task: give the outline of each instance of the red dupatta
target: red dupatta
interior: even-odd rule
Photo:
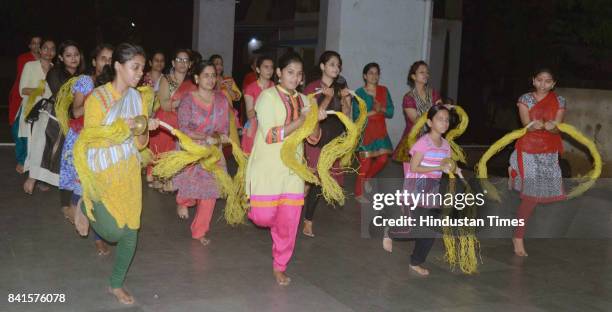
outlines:
[[[518,164],[521,177],[524,177],[524,173],[522,157],[522,152],[533,154],[550,153],[563,153],[563,147],[560,134],[550,132],[544,129],[528,132],[516,142],[515,148],[517,149]],[[535,104],[529,111],[530,120],[540,120],[543,122],[550,121],[554,121],[560,105],[557,99],[557,95],[553,92],[549,92],[547,96]]]
[[[377,140],[386,137],[387,133],[385,118],[385,113],[378,113],[368,117],[367,124],[363,138],[362,145],[368,145]],[[388,104],[387,101],[387,96],[388,90],[383,86],[378,85],[376,89],[376,93],[374,99],[375,103],[373,104],[376,105],[376,102],[380,103],[384,112]]]

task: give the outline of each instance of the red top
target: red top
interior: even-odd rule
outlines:
[[[35,56],[31,52],[27,52],[18,56],[17,61],[17,65],[16,78],[10,92],[9,97],[9,123],[11,126],[14,122],[22,100],[19,90],[19,86],[20,80],[25,63],[36,60]]]
[[[257,76],[256,72],[252,71],[248,73],[247,73],[244,78],[242,84],[242,88],[244,89],[257,80]]]

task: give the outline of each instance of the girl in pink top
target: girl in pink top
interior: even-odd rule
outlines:
[[[246,154],[250,154],[252,149],[256,131],[257,129],[257,122],[255,110],[255,104],[261,92],[270,87],[274,86],[272,79],[274,68],[274,64],[272,58],[267,56],[262,56],[257,59],[256,66],[256,71],[258,76],[257,80],[251,83],[247,86],[245,86],[244,95],[246,110],[248,120],[244,127],[244,132],[241,143],[242,149]]]
[[[447,172],[451,169],[449,164],[443,164],[443,160],[451,157],[451,150],[449,145],[443,136],[449,128],[449,111],[444,105],[434,105],[427,112],[427,123],[426,132],[411,148],[409,152],[411,157],[409,163],[404,161],[404,188],[410,192],[439,193],[439,182],[443,172]],[[419,274],[425,276],[429,274],[428,270],[420,265],[424,262],[434,242],[434,238],[414,238],[415,244],[410,263],[410,268]],[[392,241],[388,234],[389,229],[387,227],[383,241],[383,248],[391,253],[392,250]],[[419,206],[419,208],[438,208],[433,206]]]

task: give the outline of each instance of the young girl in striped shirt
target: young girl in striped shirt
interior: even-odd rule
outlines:
[[[410,162],[403,162],[404,172],[404,188],[411,192],[438,193],[440,180],[442,173],[450,171],[450,164],[442,162],[451,156],[451,150],[448,142],[443,136],[449,128],[449,110],[443,105],[434,105],[427,112],[427,122],[426,133],[419,138],[409,151],[411,157]],[[433,245],[434,241],[433,237],[421,238],[423,237],[410,238],[415,241],[415,244],[410,263],[410,268],[420,275],[425,276],[429,274],[428,270],[421,266],[425,261],[427,256]],[[400,237],[401,229],[391,228],[383,239],[383,248],[391,253],[392,247],[392,241],[388,234],[392,236]],[[439,208],[438,206],[425,204],[425,206],[419,205],[417,209],[428,208]]]

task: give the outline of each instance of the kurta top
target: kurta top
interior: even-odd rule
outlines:
[[[297,92],[293,96],[287,95],[279,86],[262,91],[258,99],[255,107],[257,115],[258,126],[252,151],[248,161],[246,172],[246,191],[248,195],[264,195],[301,194],[303,204],[304,181],[282,162],[280,152],[284,138],[282,127],[299,118],[302,109],[309,109],[309,104],[306,96]],[[303,159],[303,145],[299,145],[295,156]]]

